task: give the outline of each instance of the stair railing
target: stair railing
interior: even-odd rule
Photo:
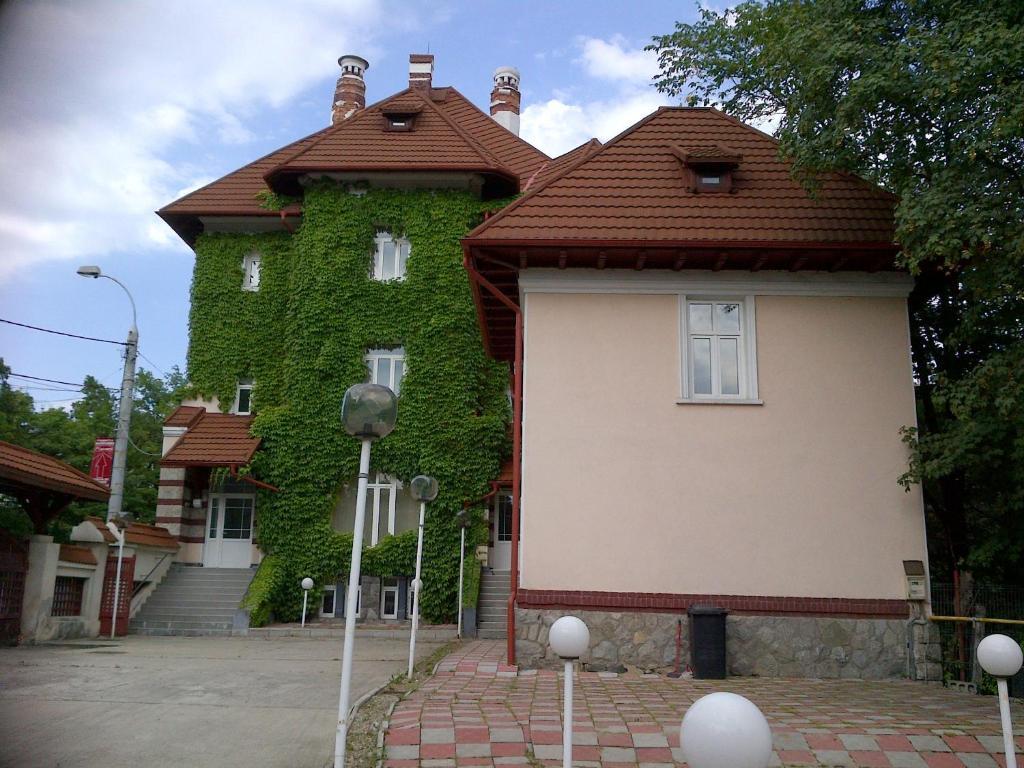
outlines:
[[[132,598],[138,595],[149,583],[149,578],[160,566],[163,562],[171,553],[165,553],[157,562],[141,581],[136,581],[132,594]]]

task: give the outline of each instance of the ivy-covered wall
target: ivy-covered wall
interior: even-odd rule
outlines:
[[[428,621],[450,621],[455,617],[460,534],[454,516],[465,501],[484,495],[509,451],[508,368],[485,357],[459,241],[491,205],[464,191],[369,189],[358,195],[333,182],[322,181],[305,190],[303,226],[294,234],[203,234],[197,242],[190,322],[189,379],[199,395],[218,398],[225,409],[232,403],[238,378],[253,378],[256,415],[253,430],[263,441],[251,468],[257,477],[281,489],[276,493],[261,492],[257,509],[256,540],[266,557],[246,599],[255,622],[296,619],[301,609],[300,578],[309,575],[322,585],[347,571],[353,536],[332,531],[331,515],[341,484],[357,475],[359,444],[340,427],[340,406],[347,387],[368,378],[363,355],[371,348],[404,346],[407,370],[402,384],[397,425],[393,433],[373,446],[371,471],[382,471],[407,481],[421,472],[438,478],[441,493],[429,509],[425,533],[422,613]],[[380,229],[407,236],[412,245],[405,280],[384,283],[372,280],[373,238]],[[415,532],[387,538],[365,554],[363,572],[374,576],[413,573]],[[242,291],[242,258],[254,249],[263,254],[259,291]],[[467,564],[474,566],[473,549],[487,538],[486,525],[479,519],[467,535]],[[475,599],[479,567],[468,567],[466,603]]]

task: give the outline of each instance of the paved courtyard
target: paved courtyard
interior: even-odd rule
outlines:
[[[212,768],[320,768],[331,760],[336,726],[342,642],[333,640],[290,638],[281,640],[131,636],[118,642],[84,641],[57,645],[0,649],[0,766],[12,768],[120,768],[124,766]],[[355,649],[353,701],[406,669],[408,641],[359,638]],[[418,656],[430,655],[439,643],[417,642]]]
[[[582,673],[574,691],[574,765],[607,768],[669,768],[682,764],[677,728],[688,706],[701,695],[721,689],[747,696],[763,710],[773,729],[776,766],[872,766],[898,768],[991,768],[1004,765],[996,699],[953,692],[939,687],[900,681],[886,682],[737,678],[724,681],[690,681],[632,674]],[[436,675],[394,709],[387,732],[385,768],[440,768],[537,764],[561,766],[561,679],[554,671],[521,671],[502,665],[504,642],[479,641],[467,644],[441,662]],[[1024,747],[1024,708],[1017,702],[1013,710],[1018,746]]]

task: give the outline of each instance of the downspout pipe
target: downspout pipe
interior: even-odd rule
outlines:
[[[472,281],[478,286],[494,296],[513,312],[515,317],[515,346],[513,380],[513,405],[512,528],[510,580],[510,594],[507,606],[507,663],[513,666],[516,662],[515,637],[515,606],[517,598],[519,575],[519,554],[522,444],[522,432],[523,344],[524,340],[522,312],[520,306],[508,298],[476,270],[467,248],[464,252],[464,266]]]

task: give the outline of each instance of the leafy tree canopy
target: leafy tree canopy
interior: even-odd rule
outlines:
[[[13,388],[8,381],[10,370],[0,358],[0,439],[54,456],[85,472],[89,470],[95,438],[116,433],[117,395],[91,376],[86,377],[81,390],[81,397],[66,409],[53,407],[36,411],[32,395]],[[145,369],[137,371],[130,437],[125,484],[124,510],[141,521],[153,521],[155,512],[163,420],[180,402],[185,386],[184,375],[175,367],[163,380]],[[71,528],[88,515],[106,516],[106,504],[101,502],[82,502],[73,504],[50,524],[50,533],[65,542]],[[23,535],[32,532],[28,517],[13,503],[0,497],[0,527]]]
[[[776,123],[781,152],[813,194],[815,175],[826,170],[850,171],[877,182],[900,197],[895,213],[901,264],[917,277],[910,301],[913,360],[918,387],[919,427],[904,430],[913,457],[901,483],[922,483],[929,518],[933,569],[967,567],[994,579],[1019,573],[1024,554],[1024,162],[1024,6],[1017,0],[771,0],[742,3],[725,12],[703,9],[696,24],[677,24],[674,32],[653,39],[662,70],[655,85],[666,94],[688,97],[690,104],[709,104],[754,124]]]

